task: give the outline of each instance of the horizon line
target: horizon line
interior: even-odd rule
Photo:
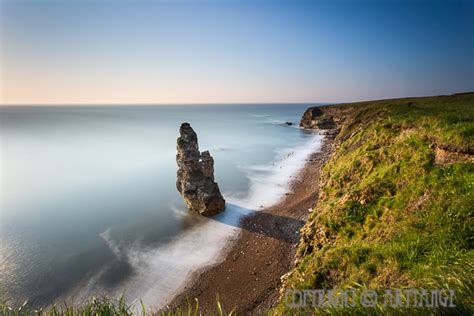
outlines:
[[[393,97],[372,99],[330,102],[253,102],[211,102],[207,103],[203,102],[173,103],[120,103],[30,103],[14,103],[6,104],[0,103],[0,107],[5,107],[26,106],[35,107],[48,106],[52,107],[59,106],[162,106],[185,105],[252,105],[285,105],[283,104],[303,105],[307,104],[308,106],[315,105],[327,105],[346,104],[364,102],[368,102],[389,100],[413,98],[435,97],[468,94],[474,93],[474,89],[473,91],[466,91],[447,94],[421,95],[415,95],[399,97]]]

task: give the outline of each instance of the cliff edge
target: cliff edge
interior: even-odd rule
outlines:
[[[472,295],[474,291],[474,247],[472,242],[474,219],[472,211],[474,174],[474,92],[445,96],[395,99],[308,108],[303,115],[300,125],[307,128],[340,130],[334,140],[334,152],[321,171],[319,197],[312,209],[310,217],[302,229],[295,262],[295,268],[283,277],[284,283],[280,305],[274,310],[273,314],[289,314],[294,312],[284,294],[288,289],[331,289],[340,294],[346,289],[355,290],[355,300],[352,306],[339,306],[338,313],[345,314],[399,314],[472,314],[474,310]],[[385,289],[453,290],[455,294],[449,307],[445,301],[425,301],[416,305],[405,296],[402,306],[383,305]],[[358,299],[366,289],[375,290],[380,300],[376,307],[369,307]],[[297,311],[302,314],[329,313],[337,310],[324,306],[316,307],[303,304]]]

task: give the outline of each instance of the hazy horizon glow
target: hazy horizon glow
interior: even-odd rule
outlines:
[[[338,102],[410,96],[446,94],[474,90],[474,1],[274,1],[270,0],[242,1],[186,1],[36,0],[1,0],[1,73],[0,92],[2,104],[84,104],[201,103]]]

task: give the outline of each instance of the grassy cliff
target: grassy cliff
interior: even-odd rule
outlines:
[[[447,96],[376,101],[324,107],[321,122],[328,127],[335,123],[339,132],[334,141],[334,153],[322,170],[320,182],[320,196],[310,218],[302,230],[296,266],[285,278],[285,287],[300,289],[377,289],[398,288],[455,289],[455,308],[438,309],[392,309],[379,305],[373,308],[367,308],[358,304],[352,308],[291,309],[282,302],[271,314],[306,314],[314,312],[336,314],[392,313],[397,314],[474,314],[474,308],[474,213],[474,163],[474,93]],[[80,307],[61,307],[38,312],[19,307],[11,309],[5,304],[0,304],[0,315],[130,315],[137,309],[124,303],[123,299],[117,301],[104,298],[94,299]],[[158,313],[164,315],[200,314],[199,306],[193,303],[187,309]],[[226,315],[217,301],[215,315]],[[146,315],[144,307],[138,314]]]
[[[323,168],[320,183],[320,197],[309,220],[303,228],[297,256],[297,266],[286,276],[285,287],[299,289],[377,289],[398,288],[455,289],[455,308],[417,310],[429,313],[461,313],[472,314],[474,310],[474,253],[473,249],[474,207],[473,187],[474,183],[474,93],[447,96],[386,100],[325,107],[324,112],[339,122],[340,131],[335,140],[333,156]],[[360,307],[341,310],[345,313],[372,312],[388,312],[388,308],[379,304],[374,308]],[[296,313],[299,310],[289,309],[282,302],[275,312]],[[316,310],[323,313],[342,312],[328,307]],[[414,313],[409,309],[399,309],[397,313]]]

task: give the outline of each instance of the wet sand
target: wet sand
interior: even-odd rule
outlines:
[[[280,203],[243,218],[241,222],[242,231],[236,240],[232,241],[230,250],[223,261],[211,267],[197,273],[192,282],[171,302],[170,307],[185,306],[188,298],[194,305],[194,299],[198,299],[201,313],[206,314],[216,311],[216,295],[218,294],[222,307],[228,312],[234,308],[237,314],[261,314],[275,305],[279,297],[279,289],[281,285],[281,276],[288,272],[293,266],[295,253],[299,239],[299,230],[310,215],[309,208],[313,208],[318,197],[320,168],[330,156],[333,142],[331,138],[326,137],[320,151],[313,154],[299,174],[295,177],[291,184],[291,190]]]

